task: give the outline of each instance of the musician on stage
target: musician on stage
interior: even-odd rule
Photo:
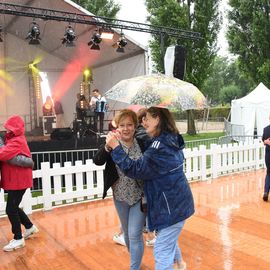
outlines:
[[[60,101],[59,102],[59,97],[57,95],[53,94],[52,96],[53,104],[53,111],[56,117],[56,128],[64,128],[65,126],[64,117],[64,113],[62,105]]]
[[[108,105],[105,97],[101,95],[98,89],[95,89],[92,91],[93,95],[90,101],[90,106],[94,111],[95,113],[94,128],[96,132],[103,133],[104,120],[105,112],[107,111],[108,107]],[[99,122],[99,131],[98,128],[98,120]]]

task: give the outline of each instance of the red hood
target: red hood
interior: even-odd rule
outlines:
[[[24,123],[23,119],[19,116],[18,115],[14,115],[9,118],[8,119],[4,125],[5,129],[9,130],[16,136],[18,136],[24,134]]]

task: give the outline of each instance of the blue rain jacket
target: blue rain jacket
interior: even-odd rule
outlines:
[[[152,139],[150,143],[147,142],[148,147],[141,158],[134,160],[129,158],[120,145],[111,152],[113,160],[121,169],[125,174],[131,178],[140,179],[144,180],[144,191],[147,198],[147,204],[149,227],[150,231],[162,229],[184,220],[191,216],[194,212],[194,203],[192,193],[183,170],[184,157],[183,152],[184,143],[181,135],[164,132],[159,136]]]

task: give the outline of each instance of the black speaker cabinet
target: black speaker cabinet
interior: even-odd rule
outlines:
[[[54,116],[43,116],[42,118],[43,134],[45,136],[50,136],[50,135],[55,127],[56,127],[56,117]]]
[[[186,58],[186,49],[183,47],[179,45],[176,45],[175,48],[175,53],[174,66],[173,73],[174,77],[179,79],[183,80],[185,72]]]
[[[71,129],[69,128],[57,128],[53,130],[51,134],[51,139],[54,140],[67,140],[72,138],[73,134]]]

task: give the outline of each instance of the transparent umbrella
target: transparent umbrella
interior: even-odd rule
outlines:
[[[172,110],[181,108],[182,110],[199,109],[206,107],[206,99],[197,87],[190,83],[171,77],[161,74],[156,74],[152,75],[145,75],[123,80],[118,83],[105,93],[106,98],[130,104],[136,104],[149,107],[150,106],[158,106],[167,108]]]

